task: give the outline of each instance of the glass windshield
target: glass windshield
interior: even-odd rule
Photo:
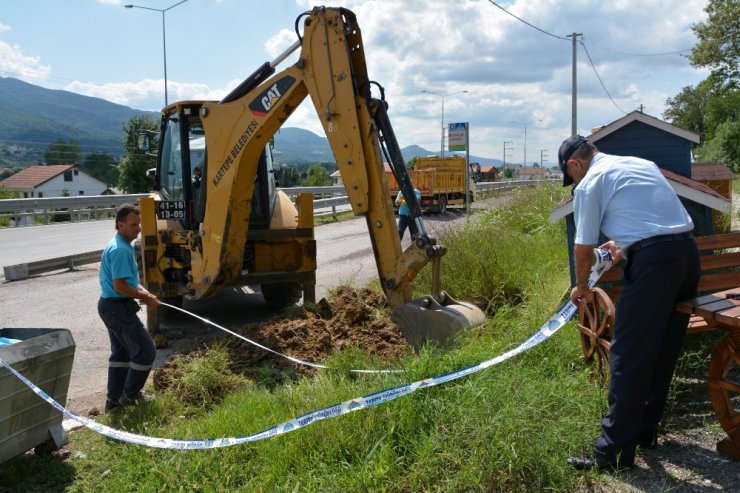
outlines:
[[[161,155],[161,161],[159,177],[160,183],[160,190],[167,201],[180,200],[184,199],[183,186],[183,168],[180,137],[180,120],[176,117],[172,117],[168,120],[166,129],[164,133]]]

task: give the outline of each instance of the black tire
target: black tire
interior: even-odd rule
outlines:
[[[274,309],[279,309],[296,304],[301,299],[303,289],[300,283],[273,283],[271,284],[265,284],[261,285],[262,294],[267,304]]]
[[[159,332],[159,319],[164,316],[165,318],[174,316],[183,315],[180,311],[169,307],[161,305],[155,309],[150,309],[147,314],[152,313],[152,317],[154,317],[156,312],[157,321],[153,321],[151,328],[148,326],[150,333]],[[174,296],[172,297],[164,297],[160,298],[161,301],[178,308],[182,308],[184,303],[184,296]]]
[[[176,296],[172,297],[162,297],[161,300],[163,302],[172,305],[176,307],[181,308],[183,307],[184,300],[184,296]]]
[[[438,208],[439,214],[445,214],[447,211],[447,197],[443,195],[439,197],[438,204]]]

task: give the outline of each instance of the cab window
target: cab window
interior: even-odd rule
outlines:
[[[184,199],[183,185],[183,169],[180,134],[180,123],[178,118],[169,118],[163,138],[161,155],[160,190],[167,200],[180,200]]]

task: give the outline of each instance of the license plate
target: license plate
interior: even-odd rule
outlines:
[[[161,201],[156,203],[157,207],[156,215],[158,219],[173,220],[185,219],[186,215],[186,210],[185,201]]]

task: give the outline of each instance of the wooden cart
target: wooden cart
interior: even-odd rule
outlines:
[[[683,301],[677,305],[677,311],[691,315],[687,332],[692,333],[722,329],[730,332],[716,349],[710,362],[708,370],[708,381],[710,400],[720,423],[728,436],[717,444],[717,450],[740,461],[740,232],[696,238],[701,257],[702,274],[698,290],[703,295],[695,299]],[[594,363],[594,376],[605,382],[609,375],[609,350],[614,328],[615,310],[614,305],[618,300],[622,290],[621,282],[622,266],[617,265],[605,273],[594,290],[594,302],[579,309],[578,327],[585,361]]]

